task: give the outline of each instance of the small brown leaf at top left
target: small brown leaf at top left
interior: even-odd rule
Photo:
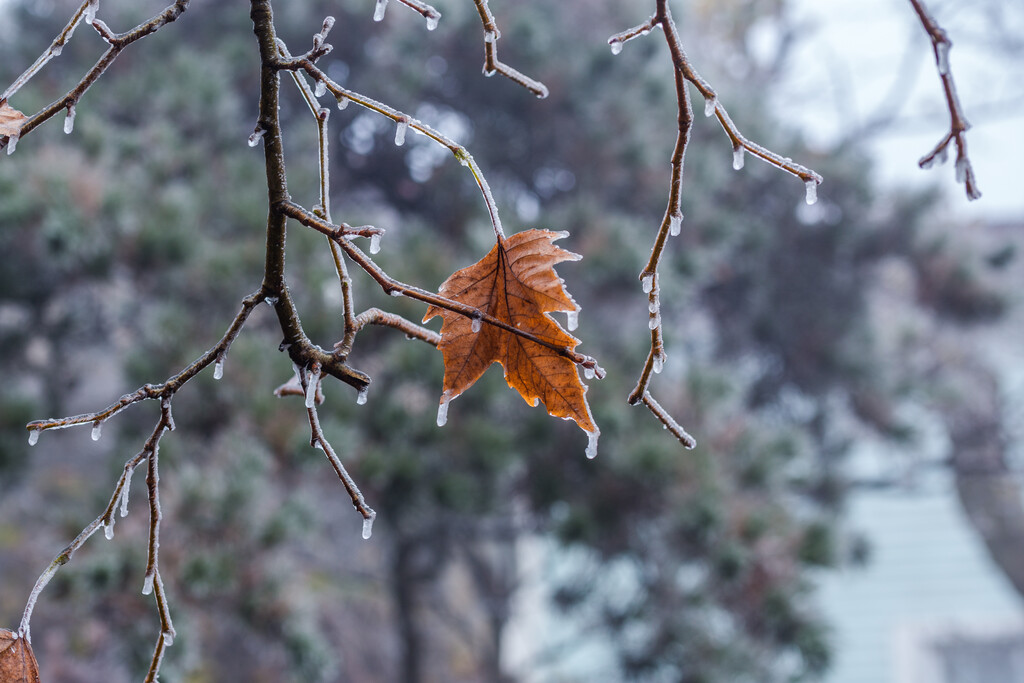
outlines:
[[[38,665],[30,644],[16,633],[6,629],[0,629],[0,683],[40,683]]]
[[[5,102],[0,107],[0,136],[20,136],[21,127],[28,118],[21,112],[15,109]],[[5,683],[1,678],[0,683]]]

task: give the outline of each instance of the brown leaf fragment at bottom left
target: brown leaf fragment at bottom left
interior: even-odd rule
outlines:
[[[30,645],[25,638],[20,637],[17,633],[6,629],[0,629],[0,683],[40,683],[37,661]]]
[[[0,136],[20,136],[21,127],[28,118],[21,112],[13,108],[5,102],[0,107]]]

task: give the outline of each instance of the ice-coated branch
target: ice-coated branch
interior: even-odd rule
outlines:
[[[473,0],[480,16],[484,32],[485,59],[483,69],[484,75],[490,77],[497,73],[502,75],[528,90],[541,99],[548,97],[550,91],[544,84],[522,73],[499,60],[497,54],[497,42],[501,35],[488,5],[488,0]]]
[[[72,416],[33,421],[26,425],[31,443],[35,444],[41,431],[69,428],[74,426],[90,424],[95,428],[135,403],[150,399],[168,399],[197,374],[212,364],[222,364],[232,344],[237,337],[251,313],[259,304],[265,301],[265,292],[261,289],[242,300],[241,309],[219,342],[182,370],[158,385],[147,384],[135,391],[121,397],[118,401],[99,411]]]
[[[409,338],[421,340],[435,347],[440,344],[441,338],[437,332],[416,324],[396,314],[384,311],[377,308],[370,308],[357,316],[355,320],[355,327],[357,331],[368,325],[379,325],[393,328],[402,332]]]
[[[95,18],[97,0],[87,0],[78,9],[65,28],[41,56],[0,97],[0,106],[44,67],[52,57],[59,55],[81,20],[91,23],[110,46],[82,79],[67,93],[24,121],[17,136],[0,136],[0,147],[16,144],[19,139],[62,110],[67,110],[68,118],[73,121],[74,108],[83,95],[100,77],[126,47],[140,39],[155,32],[167,24],[173,22],[188,8],[190,0],[177,0],[149,20],[124,33],[116,34]],[[65,130],[70,132],[70,127],[65,123]]]
[[[972,201],[980,198],[982,194],[978,187],[972,166],[968,155],[965,134],[970,128],[959,100],[949,63],[949,54],[952,44],[946,32],[931,15],[921,0],[909,0],[932,43],[938,73],[942,83],[945,97],[950,116],[950,129],[930,152],[921,158],[918,163],[921,168],[928,169],[937,162],[942,163],[947,159],[949,143],[955,142],[957,154],[955,164],[956,182],[964,184],[967,197]]]
[[[705,116],[715,115],[732,143],[734,169],[743,168],[744,154],[748,152],[804,181],[808,204],[816,201],[816,187],[823,181],[819,174],[748,139],[740,132],[710,85],[693,67],[686,53],[666,0],[655,0],[656,10],[647,21],[610,37],[608,42],[613,54],[619,54],[626,42],[648,34],[659,26],[663,31],[674,67],[674,81],[677,97],[677,136],[672,155],[669,200],[657,233],[648,262],[639,275],[643,290],[648,296],[649,320],[651,347],[637,382],[628,399],[629,404],[642,403],[689,449],[696,443],[652,396],[649,390],[652,375],[660,373],[666,360],[660,306],[659,265],[669,237],[680,234],[683,220],[681,205],[682,186],[685,156],[693,123],[693,108],[687,84],[693,84],[705,100]]]
[[[306,409],[311,431],[310,445],[323,451],[351,498],[354,507],[363,518],[363,526],[362,535],[363,539],[369,539],[372,532],[372,526],[377,514],[372,508],[367,505],[364,497],[357,485],[347,471],[324,433],[320,424],[315,400],[306,399]],[[314,396],[320,379],[317,366],[313,366],[309,372],[303,368],[298,368],[301,383],[307,397]],[[365,402],[365,393],[360,392],[359,403]]]
[[[420,0],[396,0],[399,2],[417,12],[426,19],[426,28],[431,31],[435,30],[441,17],[441,13],[432,6]],[[385,14],[388,0],[376,0],[373,18],[376,22],[383,21]]]
[[[403,131],[400,136],[396,133],[396,143],[404,142],[405,130],[412,130],[429,138],[448,149],[462,165],[469,168],[482,195],[491,221],[493,231],[498,239],[504,239],[504,234],[496,203],[486,180],[479,166],[467,149],[439,131],[396,109],[359,93],[344,88],[331,79],[306,56],[278,59],[272,62],[274,68],[289,71],[300,69],[304,70],[336,98],[339,108],[345,109],[350,102],[395,121],[397,129]]]

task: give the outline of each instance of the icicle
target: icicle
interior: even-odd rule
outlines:
[[[63,43],[56,43],[51,46],[49,51],[51,55],[55,57],[61,55],[63,47]]]
[[[396,132],[394,141],[396,146],[400,146],[404,145],[405,139],[409,124],[408,119],[404,118],[397,122]]]
[[[611,51],[612,55],[617,55],[621,53],[623,48],[623,43],[617,39],[613,39],[609,40],[609,44]]]
[[[373,17],[373,19],[376,23],[382,21],[385,15],[388,0],[377,0]]]
[[[586,456],[589,460],[595,458],[597,454],[598,440],[600,435],[600,431],[595,425],[594,432],[588,432],[588,444],[585,451]]]
[[[316,392],[319,381],[320,373],[318,369],[312,369],[307,376],[307,384],[305,398],[305,406],[308,410],[315,406]]]
[[[939,73],[944,76],[949,73],[949,52],[952,44],[948,42],[941,42],[936,45],[936,54],[937,68]]]
[[[263,300],[267,305],[271,307],[275,307],[279,300],[279,297],[267,297]]]
[[[21,134],[17,135],[13,135],[9,136],[7,146],[7,154],[8,156],[14,153],[16,147]]]
[[[163,631],[162,634],[165,647],[170,647],[174,644],[175,635],[173,631]]]
[[[679,213],[675,213],[670,216],[670,236],[678,236],[681,232],[683,217],[683,215]]]
[[[435,15],[427,16],[426,19],[426,27],[428,31],[432,31],[436,29],[439,23],[441,15],[436,13]]]
[[[649,302],[649,311],[652,315],[658,313],[660,307],[660,303],[657,298],[653,301]]]
[[[120,513],[121,517],[126,517],[128,513],[128,508],[129,494],[132,474],[134,470],[129,469],[126,476],[124,486],[122,490]]]
[[[371,538],[373,524],[376,517],[376,512],[371,510],[369,516],[364,518],[362,529],[362,537],[365,541]]]
[[[356,401],[357,405],[365,405],[367,401],[368,397],[368,387],[364,387],[358,391]]]
[[[215,363],[213,377],[216,381],[222,379],[224,372],[224,360],[221,356]]]
[[[254,131],[249,137],[247,142],[249,147],[254,147],[258,144],[265,134],[266,130],[261,127],[257,127]]]
[[[532,406],[534,407],[538,407],[540,403],[540,399],[539,397],[535,397],[532,402]]]
[[[400,290],[396,289],[392,289],[389,294],[393,297],[399,297],[403,296],[403,294]]]
[[[343,95],[337,96],[337,106],[339,110],[343,110],[347,107],[349,103],[349,99]]]
[[[592,367],[584,366],[584,377],[589,380],[594,379],[595,375],[595,371]]]
[[[482,319],[474,317],[471,320],[471,330],[474,335],[480,332],[482,328]]]
[[[578,308],[571,311],[566,312],[567,320],[567,328],[569,331],[573,331],[577,329],[578,325],[579,311],[581,310]]]
[[[489,64],[485,61],[483,68],[483,75],[486,77],[492,77],[497,73],[496,69],[488,65]],[[467,162],[462,165],[468,165],[468,162]]]
[[[484,37],[484,42],[492,44],[496,42],[500,35],[494,31],[486,31]]]
[[[711,117],[714,113],[717,106],[717,96],[713,96],[705,100],[705,108],[704,113],[706,117]]]
[[[318,80],[315,87],[314,94],[316,98],[322,97],[326,93],[327,87],[325,82],[321,80]]]
[[[95,19],[98,10],[99,0],[90,0],[85,10],[84,19],[86,24],[92,25]]]
[[[375,254],[379,253],[380,249],[381,233],[378,232],[371,235],[370,241],[370,245],[369,250],[371,254]]]
[[[817,182],[812,179],[805,181],[805,189],[806,191],[805,200],[808,205],[812,205],[816,203],[817,199]]]
[[[94,441],[99,441],[101,437],[102,427],[102,422],[96,422],[93,426],[91,432],[91,439]]]
[[[153,592],[154,582],[154,574],[150,573],[147,573],[144,580],[144,584],[142,590],[142,595],[149,595]]]
[[[663,370],[665,358],[663,354],[658,354],[653,357],[652,369],[655,374],[660,374]]]
[[[110,521],[104,524],[104,535],[107,540],[112,540],[114,537],[114,521],[111,517]]]
[[[659,326],[661,322],[660,313],[655,313],[649,317],[649,330],[655,330]]]
[[[29,431],[28,440],[28,445],[33,446],[38,442],[39,438],[40,430],[33,429]]]
[[[439,427],[445,425],[447,421],[447,416],[449,404],[452,398],[450,391],[445,391],[442,395],[438,410],[437,419],[437,424]]]
[[[654,274],[647,274],[642,277],[642,288],[644,293],[649,293],[652,291],[654,284]]]
[[[745,149],[741,146],[734,147],[733,156],[733,169],[738,171],[744,167],[745,153]]]
[[[66,117],[63,126],[64,134],[71,134],[73,130],[76,113],[76,107],[72,104],[67,109]]]

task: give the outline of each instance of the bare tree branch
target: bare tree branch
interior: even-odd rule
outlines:
[[[943,87],[945,97],[950,116],[950,129],[930,152],[921,158],[918,163],[921,168],[928,169],[937,162],[942,163],[947,159],[949,143],[955,142],[957,153],[955,164],[956,181],[965,185],[966,194],[969,200],[979,199],[982,194],[977,184],[971,163],[968,156],[965,134],[970,128],[959,100],[949,63],[949,54],[952,44],[946,32],[933,18],[921,0],[909,0],[932,43],[937,68]]]

